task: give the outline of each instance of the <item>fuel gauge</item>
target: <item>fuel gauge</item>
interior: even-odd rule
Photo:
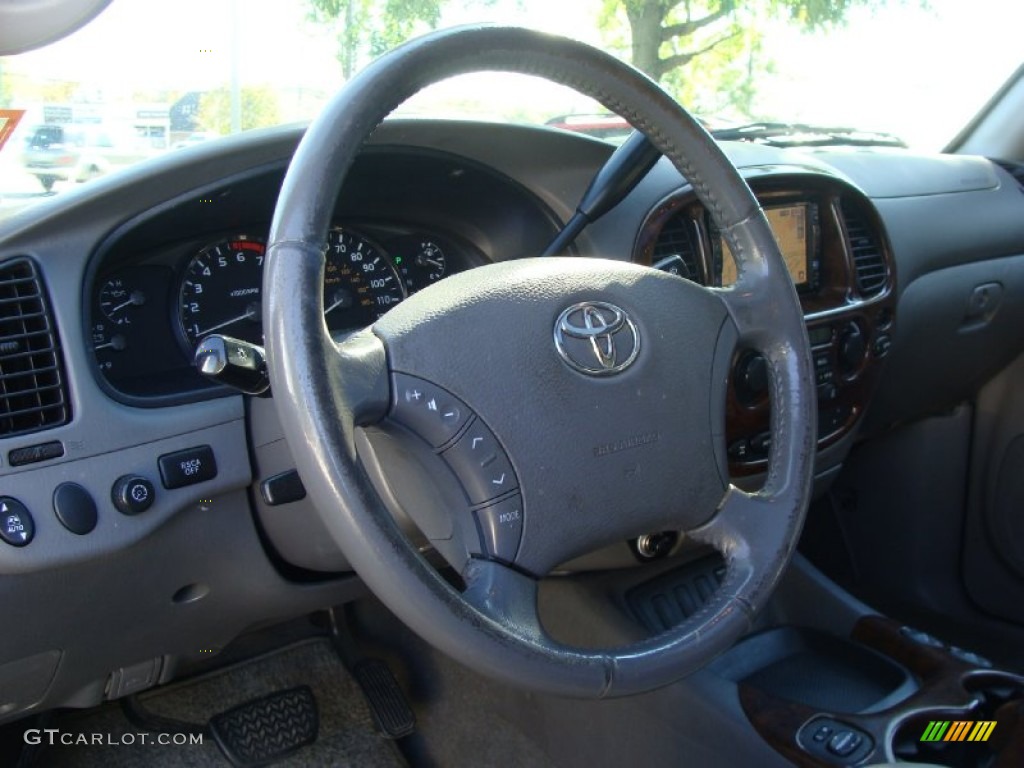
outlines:
[[[440,246],[429,240],[420,243],[418,252],[414,258],[416,266],[426,271],[427,282],[434,282],[441,279],[444,275],[446,270],[446,262],[445,255]]]
[[[449,265],[444,249],[434,240],[412,236],[404,237],[393,243],[391,247],[394,261],[402,277],[408,292],[412,293],[440,280],[448,273]]]

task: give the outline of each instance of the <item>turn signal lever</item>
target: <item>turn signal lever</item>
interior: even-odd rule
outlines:
[[[194,363],[201,374],[214,381],[234,388],[251,395],[268,396],[270,384],[267,369],[264,349],[260,346],[227,336],[212,334],[203,339],[195,353]]]

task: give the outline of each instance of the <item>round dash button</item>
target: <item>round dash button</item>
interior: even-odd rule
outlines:
[[[81,535],[87,534],[95,528],[98,518],[96,505],[90,494],[81,486],[74,483],[66,482],[59,485],[56,489],[53,496],[53,503],[55,514],[63,526],[72,532]]]

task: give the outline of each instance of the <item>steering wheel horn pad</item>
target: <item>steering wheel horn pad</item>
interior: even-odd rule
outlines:
[[[731,355],[731,346],[717,344],[729,317],[720,299],[697,286],[659,272],[620,262],[565,257],[492,265],[456,275],[427,292],[416,294],[383,317],[373,329],[386,345],[390,369],[433,382],[458,398],[494,433],[511,458],[524,503],[523,536],[515,562],[522,570],[540,577],[571,557],[651,531],[697,528],[711,517],[728,485],[716,453],[721,431],[709,416],[724,413],[725,383],[711,380],[716,354]],[[564,310],[578,304],[615,306],[635,325],[640,345],[634,363],[612,376],[588,376],[565,363],[552,337]]]
[[[409,626],[442,650],[482,673],[535,691],[594,698],[633,694],[666,685],[699,668],[742,636],[778,581],[798,538],[809,499],[814,453],[815,405],[810,353],[800,304],[766,219],[749,189],[704,129],[643,74],[597,50],[577,42],[517,28],[467,27],[433,33],[394,50],[351,79],[306,133],[291,163],[275,210],[264,274],[267,359],[275,400],[296,465],[328,530],[368,587]],[[322,290],[325,242],[335,198],[362,142],[393,108],[425,86],[455,74],[496,69],[542,76],[590,95],[640,128],[691,184],[735,254],[739,279],[729,290],[705,288],[640,266],[598,259],[554,258],[495,264],[446,278],[393,308],[372,327],[335,344],[324,325]],[[521,541],[499,561],[484,554],[456,562],[467,587],[456,591],[414,548],[387,509],[356,452],[358,428],[387,422],[396,374],[431,382],[464,403],[506,453],[522,500]],[[614,540],[672,528],[720,550],[728,566],[723,584],[700,611],[665,633],[621,648],[592,649],[565,646],[548,636],[537,615],[537,579],[569,558]],[[771,447],[765,487],[755,495],[729,486],[724,445],[725,390],[732,357],[739,346],[756,350],[767,360],[772,408]],[[448,445],[430,445],[443,456]]]

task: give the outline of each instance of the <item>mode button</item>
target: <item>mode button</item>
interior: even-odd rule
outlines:
[[[165,488],[173,489],[187,486],[216,478],[217,468],[213,450],[208,446],[200,446],[158,457],[158,463],[162,481]]]

